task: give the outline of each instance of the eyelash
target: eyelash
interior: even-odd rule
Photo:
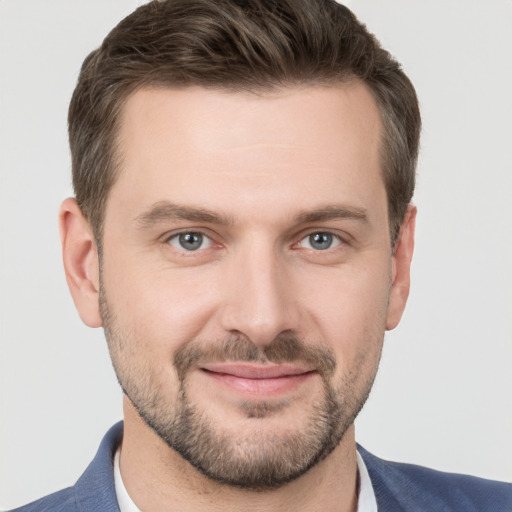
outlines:
[[[165,238],[165,243],[173,247],[184,254],[191,255],[197,252],[201,252],[211,248],[215,243],[211,236],[207,235],[203,230],[186,230],[175,233]],[[291,248],[300,248],[317,253],[325,252],[340,246],[347,244],[346,240],[339,235],[327,230],[315,230],[303,235],[302,235],[298,242],[293,244]],[[198,247],[194,249],[189,250],[183,247],[178,246],[181,237],[186,235],[197,236],[202,238]],[[316,236],[320,235],[331,239],[328,247],[322,249],[316,248],[311,246],[312,241],[311,237]],[[309,241],[309,247],[301,247],[301,244],[305,241]],[[209,240],[208,247],[201,247],[205,242]],[[176,245],[171,242],[177,240]],[[317,243],[322,243],[322,241],[318,241]]]
[[[200,230],[186,230],[174,234],[166,238],[165,242],[180,251],[187,254],[192,254],[198,251],[203,251],[211,247],[214,243],[211,237],[206,234]],[[200,246],[192,250],[188,250],[183,247],[178,247],[171,242],[176,239],[179,244],[180,237],[187,235],[198,236],[202,237],[202,240]],[[209,241],[209,247],[205,248],[201,247],[205,241],[205,239]]]
[[[315,252],[322,252],[330,250],[335,248],[343,244],[344,242],[340,236],[329,231],[313,231],[301,238],[297,244],[300,244],[306,240],[309,240],[310,247],[305,247],[305,249],[311,250]],[[311,242],[312,242],[311,238],[318,235],[330,237],[331,242],[327,248],[321,249],[311,247]]]

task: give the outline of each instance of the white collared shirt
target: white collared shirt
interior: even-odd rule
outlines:
[[[119,507],[121,512],[141,512],[130,497],[126,489],[121,476],[119,458],[120,460],[120,448],[118,448],[115,454],[114,461],[114,475],[115,487],[116,495]]]
[[[357,450],[356,453],[356,457],[359,476],[359,490],[357,512],[377,512],[377,505],[376,498],[368,471],[363,459]]]
[[[359,491],[357,512],[377,512],[377,506],[376,499],[372,484],[365,464],[358,451],[356,457],[359,476]],[[120,457],[120,449],[117,449],[114,459],[114,477],[116,494],[119,506],[121,512],[141,512],[130,497],[124,485],[120,471],[119,459]]]

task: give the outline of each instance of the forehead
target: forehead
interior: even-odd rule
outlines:
[[[378,108],[371,94],[361,82],[354,82],[333,87],[290,87],[261,93],[231,92],[193,87],[181,89],[148,89],[137,91],[127,100],[122,116],[119,135],[120,173],[108,201],[139,201],[141,209],[160,200],[200,201],[202,206],[224,200],[223,207],[236,209],[239,204],[246,206],[278,201],[284,204],[286,199],[300,201],[305,208],[317,199],[332,203],[350,193],[352,201],[365,201],[370,189],[377,187],[384,189],[379,156],[381,125]]]
[[[157,140],[170,135],[187,139],[188,143],[199,144],[205,151],[221,149],[225,145],[244,145],[249,142],[305,143],[307,138],[310,147],[326,145],[336,142],[345,151],[355,138],[371,146],[374,138],[380,136],[380,116],[373,95],[361,81],[355,79],[349,82],[333,86],[290,87],[252,92],[232,92],[228,90],[191,87],[178,89],[152,88],[138,90],[128,98],[121,116],[120,140],[139,139],[142,131],[153,138],[158,134]],[[164,126],[168,130],[165,134],[161,131]]]

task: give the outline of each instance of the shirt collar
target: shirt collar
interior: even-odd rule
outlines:
[[[357,450],[356,456],[359,478],[359,488],[357,512],[377,512],[377,505],[376,498],[372,483],[367,469],[363,459]]]

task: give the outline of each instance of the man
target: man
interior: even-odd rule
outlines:
[[[94,461],[75,486],[28,506],[25,510],[119,510],[147,510],[274,509],[379,510],[509,510],[511,505],[510,486],[385,462],[356,447],[353,423],[371,388],[380,356],[384,331],[397,326],[407,300],[416,211],[411,205],[420,123],[415,91],[401,69],[345,8],[330,2],[212,2],[186,0],[148,4],[123,21],[85,62],[70,108],[70,136],[76,197],[63,203],[60,217],[66,275],[78,311],[87,326],[104,327],[114,367],[124,393],[125,422],[108,433]]]

